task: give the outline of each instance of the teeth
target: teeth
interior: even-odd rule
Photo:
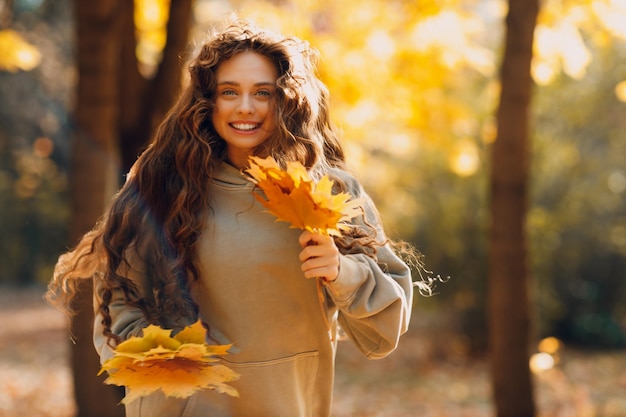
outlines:
[[[231,125],[238,130],[252,130],[256,128],[257,126],[257,124],[239,123],[235,123]]]

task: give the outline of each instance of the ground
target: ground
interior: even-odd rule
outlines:
[[[386,359],[374,361],[364,360],[348,342],[341,342],[337,364],[337,375],[333,417],[493,417],[487,360],[465,356],[453,335],[447,334],[430,319],[413,322],[411,330],[403,339],[399,349]],[[42,289],[18,290],[0,287],[0,417],[72,417],[74,411],[71,376],[67,358],[69,341],[64,316],[42,302]],[[535,374],[535,395],[539,417],[626,417],[626,352],[584,352],[564,346],[554,367]]]

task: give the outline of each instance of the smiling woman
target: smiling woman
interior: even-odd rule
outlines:
[[[410,269],[385,235],[373,202],[345,167],[343,149],[329,115],[329,93],[314,71],[317,54],[306,42],[272,33],[239,20],[208,37],[189,66],[190,82],[160,126],[151,144],[136,162],[102,222],[84,237],[75,250],[60,256],[48,296],[60,295],[60,302],[71,302],[77,279],[94,277],[96,318],[93,339],[102,361],[108,364],[117,347],[141,334],[160,334],[151,324],[177,333],[198,320],[206,330],[206,344],[233,346],[222,362],[240,377],[231,384],[239,399],[206,388],[184,399],[180,393],[162,389],[125,402],[127,416],[222,416],[325,417],[330,415],[339,325],[366,358],[383,358],[395,349],[410,320],[413,286]],[[311,195],[331,201],[314,207],[353,201],[344,225],[332,225],[332,235],[317,228],[301,231],[275,221],[262,204],[264,188],[249,181],[250,161],[272,160],[276,167],[267,175],[298,166],[297,182],[310,181]]]

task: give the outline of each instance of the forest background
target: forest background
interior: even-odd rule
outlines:
[[[320,73],[332,92],[334,118],[344,131],[348,160],[375,200],[392,235],[411,242],[424,254],[427,268],[450,279],[438,287],[436,296],[416,300],[416,314],[435,315],[458,334],[451,349],[480,356],[486,349],[486,303],[489,148],[496,136],[495,113],[499,91],[498,66],[501,54],[506,3],[497,0],[429,2],[393,1],[328,2],[298,1],[271,2],[195,0],[191,41],[200,40],[204,31],[233,10],[260,23],[309,40],[321,52]],[[623,349],[626,345],[626,83],[626,6],[623,1],[545,0],[537,23],[532,74],[535,82],[531,122],[530,198],[527,222],[535,340],[553,336],[565,344],[594,349]],[[70,140],[74,124],[71,115],[77,72],[73,59],[74,25],[70,0],[17,0],[0,2],[0,286],[43,286],[49,279],[57,256],[72,244],[69,237]],[[168,2],[164,0],[136,0],[137,50],[143,76],[150,77],[159,61],[164,44]]]

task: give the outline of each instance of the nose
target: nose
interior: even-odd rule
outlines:
[[[237,112],[241,114],[252,114],[254,111],[254,104],[252,98],[248,95],[243,94],[245,95],[242,95],[237,108]]]

